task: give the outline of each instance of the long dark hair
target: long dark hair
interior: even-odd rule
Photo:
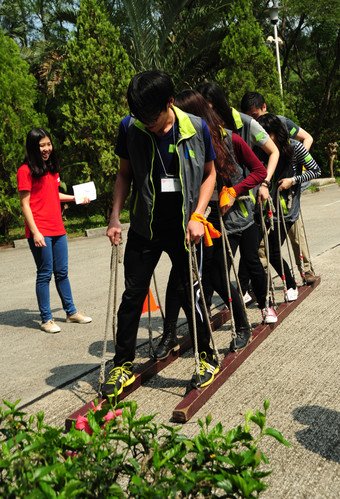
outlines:
[[[285,175],[285,171],[290,167],[294,152],[293,146],[289,143],[289,134],[287,129],[280,119],[276,115],[269,113],[260,116],[257,121],[267,132],[270,135],[274,135],[275,141],[280,153],[279,161],[275,172],[274,177],[278,179]]]
[[[215,164],[217,172],[224,177],[229,177],[235,170],[233,159],[227,144],[222,137],[223,122],[220,118],[209,105],[202,95],[198,91],[187,89],[178,94],[175,99],[175,105],[184,111],[203,118],[206,122],[209,128],[212,139],[213,146],[216,154],[216,160]]]
[[[225,127],[231,130],[236,132],[237,128],[232,114],[232,110],[227,101],[223,90],[217,83],[213,82],[206,82],[199,85],[197,89],[203,96],[212,106],[214,110],[220,117],[223,121]]]
[[[48,172],[54,173],[59,171],[59,162],[56,155],[51,137],[49,133],[45,130],[41,128],[33,128],[28,132],[26,140],[26,148],[25,163],[27,163],[31,171],[33,177],[40,177],[44,175]],[[50,156],[47,162],[43,161],[39,145],[40,141],[46,137],[51,141],[52,147],[52,151]]]

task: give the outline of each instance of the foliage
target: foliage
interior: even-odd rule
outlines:
[[[0,121],[0,234],[7,235],[11,221],[18,215],[20,208],[16,189],[16,171],[24,157],[24,144],[28,130],[34,126],[40,126],[44,124],[45,118],[37,113],[33,107],[37,99],[37,93],[35,80],[33,76],[29,74],[29,66],[22,58],[18,47],[14,41],[8,37],[0,30]]]
[[[63,94],[65,103],[62,107],[63,120],[62,127],[66,136],[65,145],[70,152],[68,159],[71,165],[73,182],[76,177],[78,182],[91,180],[95,181],[99,195],[106,194],[109,200],[112,190],[112,179],[117,170],[118,160],[114,153],[114,148],[119,121],[126,112],[125,94],[128,83],[132,75],[132,68],[125,51],[121,45],[119,37],[119,30],[110,24],[106,14],[99,1],[93,0],[82,0],[75,33],[68,43],[68,49],[63,68]]]
[[[15,181],[13,172],[23,152],[23,140],[29,125],[47,123],[57,146],[62,145],[63,178],[69,186],[94,176],[99,188],[98,208],[107,206],[117,161],[113,153],[118,121],[126,112],[124,97],[132,72],[155,67],[168,71],[173,77],[178,89],[195,85],[205,79],[218,80],[226,91],[231,104],[237,107],[245,90],[257,90],[265,95],[270,111],[282,112],[273,46],[266,46],[265,39],[274,32],[268,16],[268,0],[172,0],[82,0],[0,0],[0,28],[21,48],[21,57],[29,63],[29,68],[22,61],[12,64],[11,59],[14,50],[14,61],[20,57],[13,43],[1,35],[1,57],[0,96],[6,96],[1,102],[0,148],[7,148],[6,167],[1,149],[0,233],[8,231],[8,224],[18,212],[18,201],[14,194]],[[324,176],[329,173],[324,150],[329,142],[339,141],[340,108],[339,104],[340,32],[340,3],[321,0],[312,4],[306,0],[280,0],[278,31],[283,42],[280,51],[284,96],[284,113],[314,136],[313,155],[322,168]],[[26,121],[23,116],[32,105],[42,116],[35,120],[36,114]],[[4,128],[11,122],[11,129],[3,145]]]
[[[267,410],[270,404],[265,400],[263,412],[247,413],[244,424],[226,432],[220,422],[211,428],[211,417],[207,416],[204,421],[199,421],[200,432],[191,439],[180,433],[179,428],[155,424],[153,415],[137,417],[137,407],[135,402],[121,403],[122,412],[107,405],[96,407],[88,413],[86,420],[78,418],[77,426],[86,431],[79,431],[74,427],[65,435],[62,429],[46,425],[42,412],[28,418],[17,408],[17,404],[4,401],[5,406],[0,408],[0,428],[1,440],[0,463],[0,495],[7,498],[22,497],[118,497],[149,498],[214,497],[244,497],[255,498],[267,487],[265,479],[270,473],[268,467],[269,461],[259,446],[264,436],[270,436],[285,445],[289,445],[279,431],[266,426]],[[257,437],[251,431],[251,423],[255,423]]]
[[[326,145],[339,139],[340,109],[339,103],[340,93],[340,31],[339,27],[340,17],[340,2],[331,3],[326,0],[320,0],[312,4],[306,0],[298,2],[291,0],[284,0],[281,15],[282,21],[279,27],[279,33],[284,42],[282,53],[282,68],[285,91],[294,96],[294,100],[291,104],[294,114],[298,117],[298,123],[312,134],[314,138],[313,155],[319,163],[325,177],[330,173],[325,158],[324,150]]]
[[[141,2],[137,0],[123,0],[119,2],[106,0],[113,21],[121,26],[122,40],[136,71],[154,68],[162,69],[170,73],[181,91],[183,85],[195,85],[204,78],[212,77],[219,65],[219,49],[226,32],[226,28],[223,19],[232,0],[215,0],[211,2],[204,0],[174,0],[170,2],[166,0],[150,0]]]
[[[226,91],[230,104],[238,108],[242,97],[246,91],[257,91],[266,96],[266,100],[272,109],[277,112],[281,111],[280,106],[278,79],[274,55],[266,45],[261,27],[253,15],[252,6],[250,0],[235,0],[226,17],[228,30],[220,51],[223,67],[216,75],[217,80]]]

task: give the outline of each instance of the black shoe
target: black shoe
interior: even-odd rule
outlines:
[[[102,385],[101,390],[103,397],[111,397],[120,395],[125,387],[130,385],[135,381],[135,377],[132,371],[132,362],[127,362],[120,366],[115,367],[110,371],[110,375],[107,381]]]
[[[177,337],[176,332],[176,324],[172,324],[164,327],[164,331],[161,339],[154,353],[154,359],[159,360],[166,359],[171,352],[175,352],[179,350],[180,346],[179,346]]]
[[[240,350],[246,347],[251,337],[251,332],[250,328],[246,327],[241,327],[236,333],[236,338],[233,338],[231,343],[230,346],[230,350],[231,352],[235,352]]]
[[[220,371],[217,361],[213,358],[208,358],[206,352],[201,352],[200,357],[199,374],[195,373],[192,378],[190,383],[191,389],[196,388],[202,388],[212,383],[216,374]]]

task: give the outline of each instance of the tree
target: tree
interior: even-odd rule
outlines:
[[[132,75],[132,68],[127,55],[120,42],[119,30],[110,23],[100,1],[94,0],[82,0],[74,35],[69,42],[63,68],[63,78],[62,91],[65,101],[61,109],[64,119],[62,126],[65,134],[65,145],[68,150],[68,157],[72,169],[65,180],[80,181],[94,180],[99,194],[103,195],[104,205],[107,209],[112,190],[111,181],[117,170],[118,159],[115,155],[114,150],[119,121],[126,114],[127,108],[125,97],[127,87]]]
[[[223,18],[225,12],[232,0],[212,0],[208,2],[204,0],[157,0],[105,0],[111,21],[120,26],[122,42],[136,71],[155,68],[165,70],[171,74],[175,82],[181,85],[195,85],[205,77],[209,77],[216,72],[219,62],[218,52],[226,32],[226,28]]]
[[[285,0],[281,15],[282,21],[279,25],[280,36],[284,41],[282,60],[282,66],[285,90],[294,96],[294,111],[298,118],[298,122],[314,136],[313,154],[323,168],[323,174],[327,175],[326,159],[324,150],[328,143],[339,140],[340,112],[339,114],[340,80],[340,2],[333,3],[326,0],[320,0],[311,4],[305,0],[298,2],[291,0]]]
[[[11,222],[19,213],[19,203],[16,191],[16,171],[24,156],[24,146],[26,135],[29,129],[35,126],[43,126],[46,121],[45,117],[37,113],[34,108],[37,98],[36,82],[33,76],[29,74],[29,66],[21,57],[19,48],[13,40],[8,37],[0,29],[0,65],[1,69],[0,76],[0,181],[0,234],[6,236]]]
[[[247,91],[257,91],[264,94],[269,105],[273,112],[282,112],[279,94],[278,76],[274,56],[266,45],[261,27],[254,17],[252,9],[252,2],[248,0],[236,0],[227,14],[227,35],[224,40],[220,52],[221,60],[223,67],[217,74],[217,80],[225,90],[231,105],[238,107],[243,94]]]

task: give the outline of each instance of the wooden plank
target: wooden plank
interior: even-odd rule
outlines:
[[[299,287],[299,295],[296,301],[280,304],[277,310],[278,319],[277,323],[268,325],[260,324],[253,330],[252,341],[241,351],[227,354],[223,360],[220,367],[220,371],[216,376],[213,382],[203,389],[194,389],[189,392],[176,407],[173,412],[172,421],[180,423],[184,423],[188,421],[209,399],[231,375],[248,357],[291,312],[310,294],[315,287],[319,285],[321,279],[319,276],[313,285],[307,286],[303,286]]]
[[[151,359],[139,367],[136,371],[135,375],[136,379],[134,383],[129,386],[120,394],[119,399],[121,401],[162,370],[177,359],[181,355],[191,348],[191,339],[189,334],[187,334],[183,337],[179,338],[180,349],[176,352],[171,352],[169,356],[165,359],[156,361]],[[211,319],[211,329],[214,331],[220,327],[230,319],[230,311],[225,307],[213,315]],[[93,401],[84,405],[84,406],[73,413],[65,420],[65,425],[66,431],[69,431],[73,422],[75,422],[78,416],[85,416],[90,409]],[[100,403],[103,399],[99,397],[97,399]]]

